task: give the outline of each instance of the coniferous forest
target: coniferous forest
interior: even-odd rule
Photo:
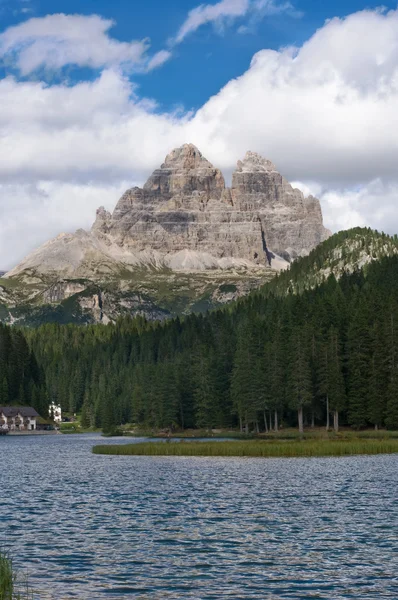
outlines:
[[[39,367],[34,354],[30,348],[22,330],[5,326],[0,323],[0,406],[11,404],[26,405],[32,406],[40,413],[44,415],[48,409],[48,396],[46,388],[46,379],[44,371]]]
[[[142,318],[122,318],[116,324],[85,326],[47,324],[37,329],[23,331],[2,326],[0,330],[0,358],[2,402],[11,401],[30,403],[43,413],[49,401],[59,402],[65,412],[82,412],[82,426],[101,427],[108,432],[120,424],[133,423],[146,428],[201,428],[240,427],[242,431],[261,431],[289,426],[329,425],[337,429],[339,425],[349,425],[357,429],[367,426],[398,428],[398,257],[392,256],[373,262],[366,270],[342,275],[338,282],[333,275],[316,288],[299,293],[280,295],[280,281],[238,302],[205,315],[195,315],[162,323],[148,323]]]

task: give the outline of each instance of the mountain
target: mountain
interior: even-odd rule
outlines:
[[[231,188],[226,187],[223,175],[190,143],[170,152],[160,168],[156,169],[142,188],[135,187],[126,191],[111,214],[101,207],[91,231],[78,230],[75,234],[62,234],[40,247],[9,272],[0,282],[0,320],[29,324],[49,321],[72,322],[107,322],[122,314],[140,314],[157,319],[213,307],[240,296],[270,280],[276,272],[286,268],[291,260],[306,255],[331,234],[323,226],[319,200],[311,196],[307,198],[284,179],[271,162],[249,151],[233,173]]]

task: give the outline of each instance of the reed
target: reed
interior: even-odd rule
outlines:
[[[302,440],[284,441],[262,440],[211,442],[187,442],[183,441],[177,442],[148,442],[124,445],[98,445],[93,447],[93,454],[128,456],[169,456],[244,457],[307,457],[359,455],[364,454],[368,455],[398,453],[398,439],[374,439],[358,438],[348,440],[344,439],[324,440]]]
[[[0,550],[0,600],[33,600],[33,596],[29,589],[28,584],[20,582],[14,569],[12,560],[8,554]]]

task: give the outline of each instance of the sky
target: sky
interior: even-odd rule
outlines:
[[[383,1],[383,6],[358,0],[210,0],[201,4],[195,0],[147,0],[143,2],[121,0],[0,0],[0,269],[8,269],[43,242],[60,233],[90,227],[101,204],[111,211],[122,193],[134,185],[141,185],[173,147],[193,142],[214,165],[222,169],[228,183],[237,161],[250,149],[271,160],[282,174],[307,194],[314,194],[321,200],[325,225],[335,231],[358,225],[398,233],[398,2]]]

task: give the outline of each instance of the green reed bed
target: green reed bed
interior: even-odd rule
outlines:
[[[31,600],[33,597],[30,591],[29,591],[27,583],[22,584],[18,582],[18,578],[13,566],[12,561],[8,554],[5,553],[0,550],[0,600]]]
[[[336,456],[370,454],[398,453],[398,439],[383,439],[377,440],[357,439],[355,440],[326,440],[276,441],[270,441],[256,440],[227,442],[151,442],[123,445],[98,445],[93,447],[93,453],[97,454],[127,456],[162,456],[249,457],[297,457]]]

